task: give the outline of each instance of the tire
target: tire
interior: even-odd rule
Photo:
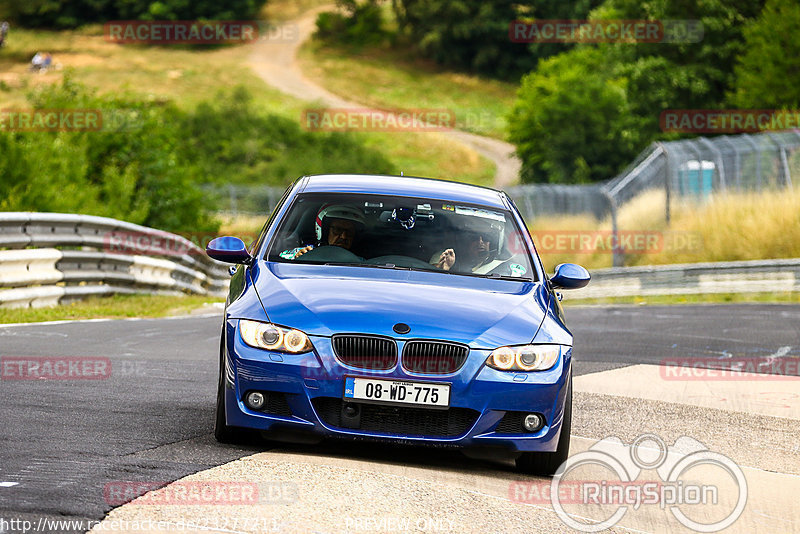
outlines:
[[[218,442],[228,444],[245,444],[252,443],[255,437],[255,433],[243,428],[230,426],[226,422],[225,370],[224,359],[224,355],[221,348],[220,361],[220,367],[216,402],[214,432],[214,437]]]
[[[567,460],[569,453],[572,407],[572,380],[571,376],[566,395],[564,412],[558,446],[555,452],[524,452],[520,457],[516,459],[516,466],[519,471],[528,474],[543,476],[550,476],[554,475],[560,465]]]

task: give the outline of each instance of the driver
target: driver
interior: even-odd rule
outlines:
[[[337,246],[347,250],[351,249],[358,235],[363,229],[365,225],[365,218],[361,210],[355,207],[346,205],[325,205],[319,211],[315,220],[315,234],[318,246]],[[314,244],[302,247],[281,253],[282,258],[295,259],[315,248]]]

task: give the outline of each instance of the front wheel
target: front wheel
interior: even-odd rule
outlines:
[[[543,476],[550,476],[554,475],[560,465],[567,460],[569,451],[571,424],[572,400],[572,380],[570,376],[570,380],[567,391],[559,441],[557,448],[555,452],[526,452],[516,459],[516,466],[519,471],[529,474]]]
[[[253,440],[254,433],[250,432],[243,428],[229,426],[226,422],[225,368],[224,361],[224,354],[220,354],[220,367],[216,402],[214,432],[214,436],[217,441],[221,443],[232,444],[244,444]]]

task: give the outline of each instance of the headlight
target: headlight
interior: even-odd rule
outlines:
[[[245,343],[253,347],[274,351],[297,353],[307,352],[312,349],[312,345],[307,335],[301,331],[294,329],[287,329],[273,324],[241,319],[239,323],[240,334]]]
[[[540,371],[552,368],[558,360],[562,347],[559,345],[523,345],[525,346],[507,347],[507,346],[496,349],[491,353],[486,362],[488,366],[499,370],[510,371]]]

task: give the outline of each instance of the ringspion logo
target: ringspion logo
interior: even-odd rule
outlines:
[[[667,511],[681,526],[700,532],[718,532],[731,526],[741,516],[747,503],[748,485],[742,469],[732,460],[723,454],[710,450],[698,440],[685,436],[679,437],[671,447],[655,434],[641,434],[629,446],[616,437],[608,437],[594,444],[587,450],[571,456],[558,469],[550,484],[550,502],[562,522],[579,532],[599,532],[610,528],[619,523],[626,514],[636,512],[643,507],[657,507],[660,511]],[[524,492],[515,488],[509,492],[512,500],[521,496],[530,497],[530,491]],[[646,480],[641,478],[642,472],[655,472],[658,478]],[[592,517],[592,521],[586,522],[585,517]]]

